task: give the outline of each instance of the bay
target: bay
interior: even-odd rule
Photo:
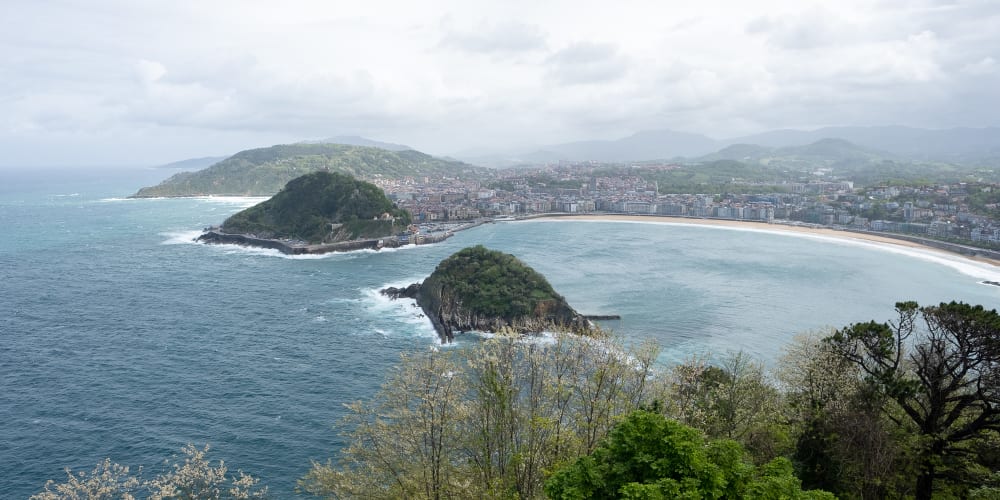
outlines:
[[[661,367],[695,354],[716,355],[740,348],[770,363],[795,333],[890,317],[896,300],[915,300],[927,304],[955,299],[997,307],[1000,288],[979,284],[982,279],[1000,280],[997,270],[956,257],[838,240],[723,228],[641,223],[542,221],[490,224],[459,233],[442,244],[385,251],[293,258],[269,251],[193,243],[198,230],[260,200],[231,198],[129,200],[127,195],[166,176],[162,170],[0,173],[0,458],[0,477],[5,497],[24,498],[41,489],[46,479],[60,479],[63,467],[88,470],[105,457],[124,464],[154,468],[188,442],[212,445],[210,456],[260,477],[279,498],[292,496],[295,482],[314,460],[333,458],[344,443],[336,426],[346,403],[372,396],[401,355],[438,344],[432,328],[411,302],[381,299],[377,289],[422,280],[445,256],[474,243],[514,254],[546,276],[577,310],[589,314],[620,314],[623,320],[607,324],[628,343],[654,338],[663,348]],[[464,335],[453,349],[478,340]]]

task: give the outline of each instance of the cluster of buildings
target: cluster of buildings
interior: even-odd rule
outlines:
[[[475,219],[553,213],[589,213],[594,212],[693,217],[772,222],[791,221],[869,231],[898,233],[975,243],[985,246],[1000,245],[1000,222],[987,215],[973,213],[968,202],[968,186],[962,184],[916,187],[880,186],[856,189],[851,181],[782,182],[777,193],[773,184],[761,185],[761,194],[663,194],[655,182],[633,174],[612,175],[594,168],[552,168],[530,172],[518,171],[498,171],[493,178],[474,180],[469,179],[431,178],[378,179],[374,180],[400,207],[408,210],[417,223],[466,221]],[[754,191],[744,183],[740,191]],[[976,189],[993,189],[987,184]]]

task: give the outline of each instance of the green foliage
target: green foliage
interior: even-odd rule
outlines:
[[[591,452],[617,421],[645,400],[656,352],[645,348],[627,352],[621,343],[608,339],[586,339],[558,333],[551,344],[524,343],[523,337],[508,330],[458,356],[454,351],[428,352],[406,357],[371,401],[349,405],[351,414],[346,421],[349,445],[336,463],[316,464],[299,485],[307,492],[330,498],[541,498],[545,475],[559,465]]]
[[[1000,317],[996,311],[956,302],[921,308],[914,302],[897,303],[898,319],[890,323],[871,322],[852,325],[838,331],[827,339],[828,344],[846,360],[858,367],[873,392],[895,402],[895,408],[886,408],[886,415],[902,429],[915,435],[913,446],[918,468],[914,490],[917,500],[929,499],[937,491],[947,489],[935,485],[937,480],[967,475],[976,465],[970,458],[972,445],[1000,430]]]
[[[302,143],[268,147],[243,151],[200,171],[179,173],[156,186],[141,189],[135,196],[144,197],[217,195],[266,196],[276,193],[292,179],[317,171],[328,170],[360,178],[380,176],[395,178],[410,176],[457,176],[481,174],[487,170],[455,161],[439,159],[413,150],[395,152],[377,148],[336,144],[310,144]]]
[[[752,360],[744,352],[726,354],[715,366],[696,359],[676,366],[672,369],[664,397],[664,411],[670,417],[703,430],[710,438],[733,439],[751,451],[755,463],[765,463],[789,450],[791,444],[788,429],[782,423],[780,412],[782,402],[779,393],[766,378],[762,365]]]
[[[358,239],[364,237],[379,237],[392,234],[395,229],[404,228],[411,222],[407,211],[396,208],[378,187],[343,174],[321,171],[299,177],[289,182],[282,191],[266,201],[235,214],[225,221],[222,227],[224,231],[234,233],[255,234],[261,237],[297,239],[315,243],[334,240]],[[396,220],[373,220],[386,213]],[[343,224],[339,229],[331,230],[331,224]]]
[[[758,468],[743,459],[743,448],[733,441],[725,440],[707,442],[697,430],[666,418],[655,412],[638,409],[613,429],[604,443],[588,455],[580,458],[555,472],[546,484],[545,490],[550,498],[563,500],[596,498],[673,499],[739,499],[743,498],[782,499],[834,498],[831,494],[820,492],[804,492],[787,459],[779,458]]]
[[[461,309],[468,314],[509,320],[532,315],[541,303],[563,301],[562,297],[558,295],[544,277],[512,255],[488,249],[480,245],[461,250],[442,261],[428,279],[423,282],[420,290],[434,290],[441,294],[442,303],[452,300],[460,303]]]

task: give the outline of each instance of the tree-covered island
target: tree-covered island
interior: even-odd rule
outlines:
[[[419,285],[415,284],[402,289],[388,288],[381,292],[393,298],[403,296],[414,298],[432,322],[444,342],[453,341],[454,331],[479,331],[496,332],[502,329],[525,333],[556,329],[589,335],[595,331],[585,317],[576,312],[552,287],[544,277],[512,255],[488,249],[480,245],[461,250],[441,262],[430,276]]]
[[[378,240],[406,230],[410,222],[409,213],[396,207],[378,187],[343,174],[319,171],[293,179],[278,194],[259,204],[232,215],[216,230],[207,233],[199,239],[210,242],[261,244],[268,241],[281,242],[283,246],[326,245],[362,240]]]

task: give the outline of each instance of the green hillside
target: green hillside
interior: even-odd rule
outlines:
[[[252,234],[264,238],[282,238],[302,240],[312,243],[325,243],[364,238],[377,238],[390,235],[403,229],[410,223],[410,216],[405,210],[397,209],[378,187],[343,174],[321,171],[305,175],[292,180],[278,193],[268,200],[233,215],[224,222],[222,229],[226,233]],[[385,220],[384,214],[391,216],[390,220]]]
[[[291,180],[306,174],[322,170],[344,173],[357,178],[373,178],[377,176],[400,178],[407,176],[439,176],[444,175],[460,177],[481,173],[484,169],[456,161],[437,158],[414,150],[392,151],[378,148],[337,144],[318,144],[298,143],[242,151],[201,171],[178,173],[156,186],[141,188],[134,197],[168,197],[214,195],[269,196],[277,192]]]

